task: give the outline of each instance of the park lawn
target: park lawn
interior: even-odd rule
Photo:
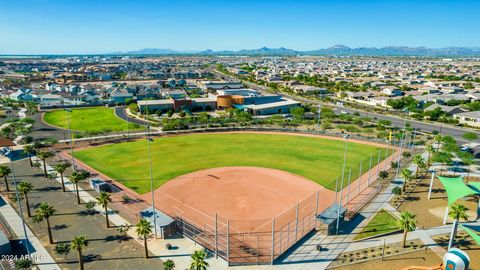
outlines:
[[[91,108],[84,108],[72,109],[70,116],[70,126],[72,130],[86,132],[95,132],[99,133],[102,132],[127,131],[127,122],[116,116],[113,108],[101,107],[93,107]],[[63,110],[55,110],[45,113],[44,118],[43,118],[45,122],[51,125],[66,129],[68,128],[67,113]],[[141,128],[137,124],[128,123],[128,129],[133,130]]]
[[[399,230],[397,223],[397,219],[392,215],[386,211],[382,209],[381,211],[377,213],[374,217],[361,232],[361,233],[356,236],[354,240],[358,240],[374,236],[394,232]]]
[[[345,141],[313,137],[270,134],[238,133],[224,133],[222,134],[195,134],[156,138],[152,144],[152,157],[154,186],[159,187],[167,181],[184,174],[204,169],[228,166],[253,166],[270,168],[282,170],[306,177],[331,190],[335,190],[335,178],[341,176]],[[84,149],[75,153],[75,157],[99,171],[131,188],[139,193],[146,193],[149,189],[149,174],[148,151],[146,139],[133,142],[127,142]],[[363,161],[363,172],[367,171],[371,154],[382,150],[382,159],[385,155],[385,149],[369,145],[349,142],[346,168],[352,168],[352,181],[358,177],[360,161]],[[372,163],[376,164],[377,158],[374,158]]]

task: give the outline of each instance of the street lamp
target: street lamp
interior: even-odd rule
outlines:
[[[344,178],[346,163],[347,154],[348,146],[348,140],[350,136],[351,135],[347,134],[343,137],[345,138],[344,157],[343,159],[342,174],[340,187],[339,202],[337,206],[337,218],[336,229],[336,233],[338,236],[339,228],[340,208],[341,208],[342,204],[342,196],[343,190]]]
[[[73,138],[71,133],[70,118],[70,113],[72,113],[74,112],[70,109],[64,109],[66,113],[67,117],[68,132],[69,136],[70,148],[72,159],[72,165],[75,172],[76,170],[75,160],[74,156],[73,143]]]
[[[28,255],[30,256],[29,242],[27,233],[26,226],[24,219],[22,207],[20,202],[18,186],[16,180],[14,169],[12,161],[12,151],[8,147],[4,147],[0,149],[0,154],[8,158],[12,174],[12,177],[15,188],[17,205],[18,205],[20,214],[22,221],[23,230],[25,239],[25,247]]]
[[[408,109],[405,109],[405,115],[404,120],[403,131],[399,144],[399,153],[397,161],[397,166],[396,170],[395,181],[397,180],[399,172],[400,167],[400,163],[402,154],[403,147],[405,143],[406,135],[406,126]]]

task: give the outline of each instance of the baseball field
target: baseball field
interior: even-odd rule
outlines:
[[[303,176],[331,190],[335,190],[335,178],[341,176],[345,143],[344,140],[310,136],[299,136],[282,134],[234,133],[212,133],[208,134],[196,134],[155,138],[151,144],[154,186],[155,189],[170,180],[185,174],[201,170],[212,168],[234,166],[250,166],[277,169]],[[149,173],[149,161],[147,140],[143,139],[137,141],[94,147],[76,151],[74,156],[87,165],[141,194],[150,190]],[[360,163],[363,162],[362,172],[366,172],[369,166],[370,156],[374,155],[372,166],[377,163],[378,150],[382,161],[384,157],[386,149],[380,145],[362,143],[351,141],[348,145],[348,153],[346,167],[352,169],[352,180],[358,176]]]
[[[125,131],[128,129],[132,130],[141,128],[139,126],[125,121],[116,116],[113,108],[101,107],[93,107],[91,108],[84,108],[74,109],[68,114],[70,117],[70,128],[73,130],[86,132]],[[53,110],[44,114],[43,120],[50,125],[66,129],[68,129],[67,112],[63,110]]]

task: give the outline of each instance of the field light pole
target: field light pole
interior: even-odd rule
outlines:
[[[71,135],[70,117],[70,113],[74,113],[73,112],[71,109],[64,109],[66,113],[67,117],[68,132],[69,136],[70,146],[70,150],[72,158],[72,164],[74,171],[76,171],[76,167],[74,155],[73,142],[72,133]]]
[[[15,186],[16,199],[20,214],[22,222],[23,231],[25,239],[25,247],[28,255],[30,256],[30,253],[29,242],[25,223],[24,218],[22,206],[20,202],[20,199],[18,187],[16,180],[14,169],[12,161],[12,150],[7,147],[3,147],[5,148],[0,149],[0,153],[6,157],[8,158],[11,171],[12,175],[13,182]]]
[[[146,131],[147,143],[148,147],[149,163],[150,185],[151,193],[153,218],[155,238],[158,238],[157,229],[156,214],[155,203],[155,199],[153,187],[153,175],[152,164],[151,145],[150,146],[152,140],[153,141],[150,135],[148,122],[147,121],[145,125]],[[148,117],[148,101],[147,99],[146,105],[147,115],[147,119]]]
[[[348,146],[348,140],[350,136],[350,135],[346,134],[344,138],[345,138],[344,156],[343,160],[342,173],[341,183],[340,187],[339,202],[337,206],[337,214],[336,231],[336,235],[338,235],[339,230],[339,226],[340,210],[342,203],[342,196],[344,180],[346,162]]]

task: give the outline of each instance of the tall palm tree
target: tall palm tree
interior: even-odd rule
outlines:
[[[405,168],[401,170],[401,177],[404,178],[404,182],[402,186],[402,191],[405,192],[406,188],[406,184],[413,178],[413,174],[412,171],[407,168]]]
[[[42,160],[43,165],[44,173],[45,178],[47,178],[48,174],[47,176],[46,163],[46,159],[50,158],[54,156],[54,153],[50,151],[43,150],[36,152],[37,157]]]
[[[431,155],[433,154],[435,150],[432,144],[427,144],[426,146],[426,150],[428,153],[427,164],[429,167],[430,163]]]
[[[71,165],[68,161],[65,161],[58,163],[54,166],[54,170],[59,174],[61,178],[62,190],[64,192],[66,191],[64,181],[64,175],[63,175],[67,168],[71,166]]]
[[[106,221],[107,228],[109,228],[108,208],[108,203],[112,201],[110,195],[106,192],[101,190],[100,195],[97,199],[99,205],[101,205],[104,209],[105,213]]]
[[[78,183],[86,179],[86,177],[84,173],[78,171],[74,171],[71,175],[70,177],[70,181],[75,184],[75,188],[77,200],[78,205],[79,204],[81,204],[80,200],[79,193]]]
[[[413,158],[413,163],[417,166],[416,169],[415,174],[415,178],[419,177],[418,176],[418,173],[420,168],[424,167],[424,165],[423,165],[425,162],[423,158],[420,154],[415,154]]]
[[[27,182],[20,182],[18,185],[18,191],[24,196],[28,217],[32,217],[29,205],[28,193],[33,190],[33,186],[31,183]]]
[[[37,209],[34,217],[34,221],[36,222],[40,222],[43,220],[47,221],[46,222],[50,244],[53,244],[53,239],[49,219],[56,211],[51,205],[43,201]]]
[[[86,236],[81,235],[83,236],[80,236],[74,237],[72,241],[71,242],[71,247],[72,249],[76,249],[78,253],[78,258],[80,269],[81,270],[85,269],[84,268],[83,261],[83,257],[82,252],[84,247],[88,245],[88,243],[86,237]]]
[[[189,269],[192,270],[206,270],[209,266],[209,265],[205,260],[207,256],[207,252],[206,254],[205,250],[196,250],[198,251],[194,251],[194,252],[191,256],[192,261]]]
[[[4,177],[4,182],[6,187],[6,191],[9,192],[10,192],[9,184],[8,183],[7,176],[11,173],[11,169],[9,167],[5,166],[0,166],[0,177]]]
[[[412,231],[415,230],[417,222],[415,218],[416,216],[412,212],[408,211],[402,211],[399,220],[397,221],[397,225],[399,229],[403,230],[403,239],[402,243],[403,247],[406,247],[407,234]]]
[[[469,209],[465,206],[459,203],[454,203],[451,207],[448,214],[450,217],[456,221],[455,223],[454,234],[454,238],[456,238],[457,234],[457,230],[456,226],[457,226],[459,221],[462,219],[465,221],[467,221],[469,217],[467,213],[467,212]]]
[[[439,148],[440,149],[439,145],[443,137],[441,136],[443,135],[437,134],[434,136],[434,140],[436,141],[437,145],[436,151],[437,153]]]
[[[35,155],[37,149],[36,149],[35,145],[25,145],[23,149],[24,153],[26,153],[28,155],[31,168],[33,166],[32,155]]]
[[[152,224],[146,219],[143,218],[137,223],[136,228],[136,232],[138,236],[143,238],[144,242],[145,254],[145,258],[148,258],[147,238],[152,232]]]

